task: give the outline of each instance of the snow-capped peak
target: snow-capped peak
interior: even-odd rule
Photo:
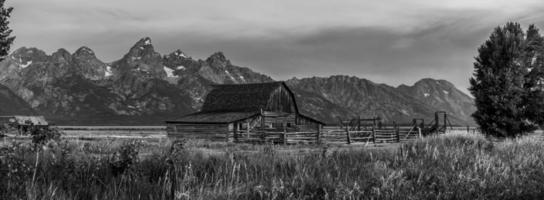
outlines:
[[[144,41],[144,45],[151,45],[151,40],[148,38],[147,37]]]
[[[169,77],[178,77],[178,76],[174,74],[174,70],[165,66],[163,66],[163,69],[166,73],[168,78]]]
[[[182,58],[187,58],[186,54],[180,50],[178,48],[178,50],[174,52],[174,55]]]
[[[106,66],[105,75],[105,77],[109,77],[113,75],[111,68],[111,66]]]
[[[186,69],[185,66],[181,65],[179,66],[177,66],[176,69],[179,70],[185,70]]]
[[[23,69],[31,65],[32,63],[31,59],[29,62],[28,60],[25,64],[21,64],[21,68],[23,68]]]

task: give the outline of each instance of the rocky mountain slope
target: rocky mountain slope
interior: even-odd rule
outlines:
[[[8,88],[4,86],[0,85],[0,116],[19,115],[33,115],[37,114],[27,103]]]
[[[328,102],[337,105],[341,105],[344,110],[344,114],[343,119],[358,117],[367,118],[379,117],[389,122],[395,121],[402,123],[408,123],[414,118],[423,118],[427,122],[433,121],[435,111],[444,110],[451,114],[450,121],[455,124],[472,124],[473,122],[469,116],[474,110],[471,98],[457,89],[450,83],[446,81],[438,81],[430,79],[424,79],[418,82],[413,86],[401,86],[396,88],[383,84],[377,84],[365,79],[347,76],[333,76],[325,78],[315,77],[311,78],[293,79],[287,81],[288,85],[296,91],[302,91],[320,96],[326,100],[309,104],[303,104],[300,106],[306,110],[314,110],[311,108],[305,109],[307,107],[321,107],[329,110],[309,113],[309,115],[328,121],[338,121],[337,117],[333,113],[339,109],[327,105]],[[301,102],[308,102],[308,96],[302,95],[299,100]]]
[[[396,89],[402,93],[410,96],[418,100],[431,107],[445,111],[449,113],[454,113],[457,118],[464,119],[472,119],[470,115],[476,111],[472,98],[466,94],[460,91],[450,82],[443,80],[437,80],[426,78],[428,79],[423,79],[417,82],[412,86],[401,85]],[[472,123],[474,121],[466,120]]]
[[[222,52],[217,52],[204,60],[192,58],[179,49],[164,56],[156,52],[150,38],[143,38],[134,44],[122,58],[110,63],[102,62],[89,47],[82,47],[71,53],[62,48],[50,55],[36,48],[21,47],[0,63],[0,84],[5,85],[35,110],[58,124],[160,124],[166,119],[171,119],[199,110],[205,96],[213,84],[233,84],[267,82],[274,80],[270,77],[231,63]],[[379,116],[387,120],[408,121],[415,117],[431,117],[434,110],[445,110],[453,114],[458,123],[467,123],[467,118],[473,110],[472,100],[446,81],[435,81],[427,78],[411,86],[400,86],[396,88],[354,77],[340,76],[333,76],[326,78],[318,78],[292,79],[287,81],[297,96],[297,100],[303,112],[327,122],[336,122],[338,117],[359,116],[364,117]]]

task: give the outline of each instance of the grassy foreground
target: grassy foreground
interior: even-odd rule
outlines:
[[[34,166],[36,155],[32,145],[27,143],[14,143],[0,149],[0,199],[291,199],[539,199],[544,196],[544,144],[529,137],[493,143],[479,135],[451,134],[427,138],[405,145],[394,151],[373,150],[339,151],[327,149],[310,153],[290,155],[278,152],[274,146],[257,146],[257,152],[250,153],[228,148],[222,153],[209,153],[193,145],[164,143],[153,145],[135,141],[112,144],[104,142],[81,144],[70,142],[49,143],[40,154],[40,161],[36,171]]]

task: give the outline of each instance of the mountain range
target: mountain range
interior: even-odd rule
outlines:
[[[205,96],[214,84],[237,84],[267,82],[274,81],[271,77],[231,63],[222,52],[215,53],[204,60],[192,58],[179,49],[163,56],[155,50],[150,38],[142,38],[120,59],[109,63],[100,60],[90,48],[82,47],[71,53],[64,49],[60,49],[50,55],[39,49],[23,47],[16,50],[0,62],[0,83],[7,88],[0,87],[0,105],[5,101],[18,101],[17,105],[23,110],[43,115],[51,121],[61,125],[142,125],[161,124],[164,120],[176,118],[199,110]],[[473,124],[470,114],[474,113],[473,99],[459,90],[452,84],[444,80],[423,79],[410,86],[403,85],[396,87],[376,83],[362,78],[338,75],[329,77],[295,78],[285,81],[297,96],[297,102],[303,113],[329,123],[336,123],[340,117],[344,119],[355,117],[369,118],[378,116],[387,121],[409,122],[414,118],[432,119],[435,111],[442,110],[449,112],[452,123],[459,124]]]

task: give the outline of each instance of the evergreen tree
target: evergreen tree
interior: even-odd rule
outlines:
[[[474,97],[477,110],[473,115],[475,121],[479,124],[482,131],[486,134],[501,137],[514,137],[533,130],[536,128],[534,122],[529,118],[527,113],[528,107],[527,88],[530,86],[526,82],[529,70],[527,63],[527,43],[525,39],[525,35],[519,23],[508,23],[503,27],[496,27],[490,37],[478,50],[479,54],[476,58],[474,65],[475,70],[473,76],[470,80],[471,87],[469,89]]]
[[[526,106],[526,114],[529,119],[539,125],[544,124],[544,38],[540,34],[538,29],[534,25],[530,25],[527,31],[525,46],[525,53],[523,57],[524,63],[528,71],[526,78],[525,89],[527,93],[524,97],[524,103]]]
[[[12,7],[5,7],[5,0],[0,0],[0,61],[4,59],[8,54],[11,46],[15,38],[14,36],[10,36],[12,32],[8,25],[9,25],[9,18],[13,9]]]

